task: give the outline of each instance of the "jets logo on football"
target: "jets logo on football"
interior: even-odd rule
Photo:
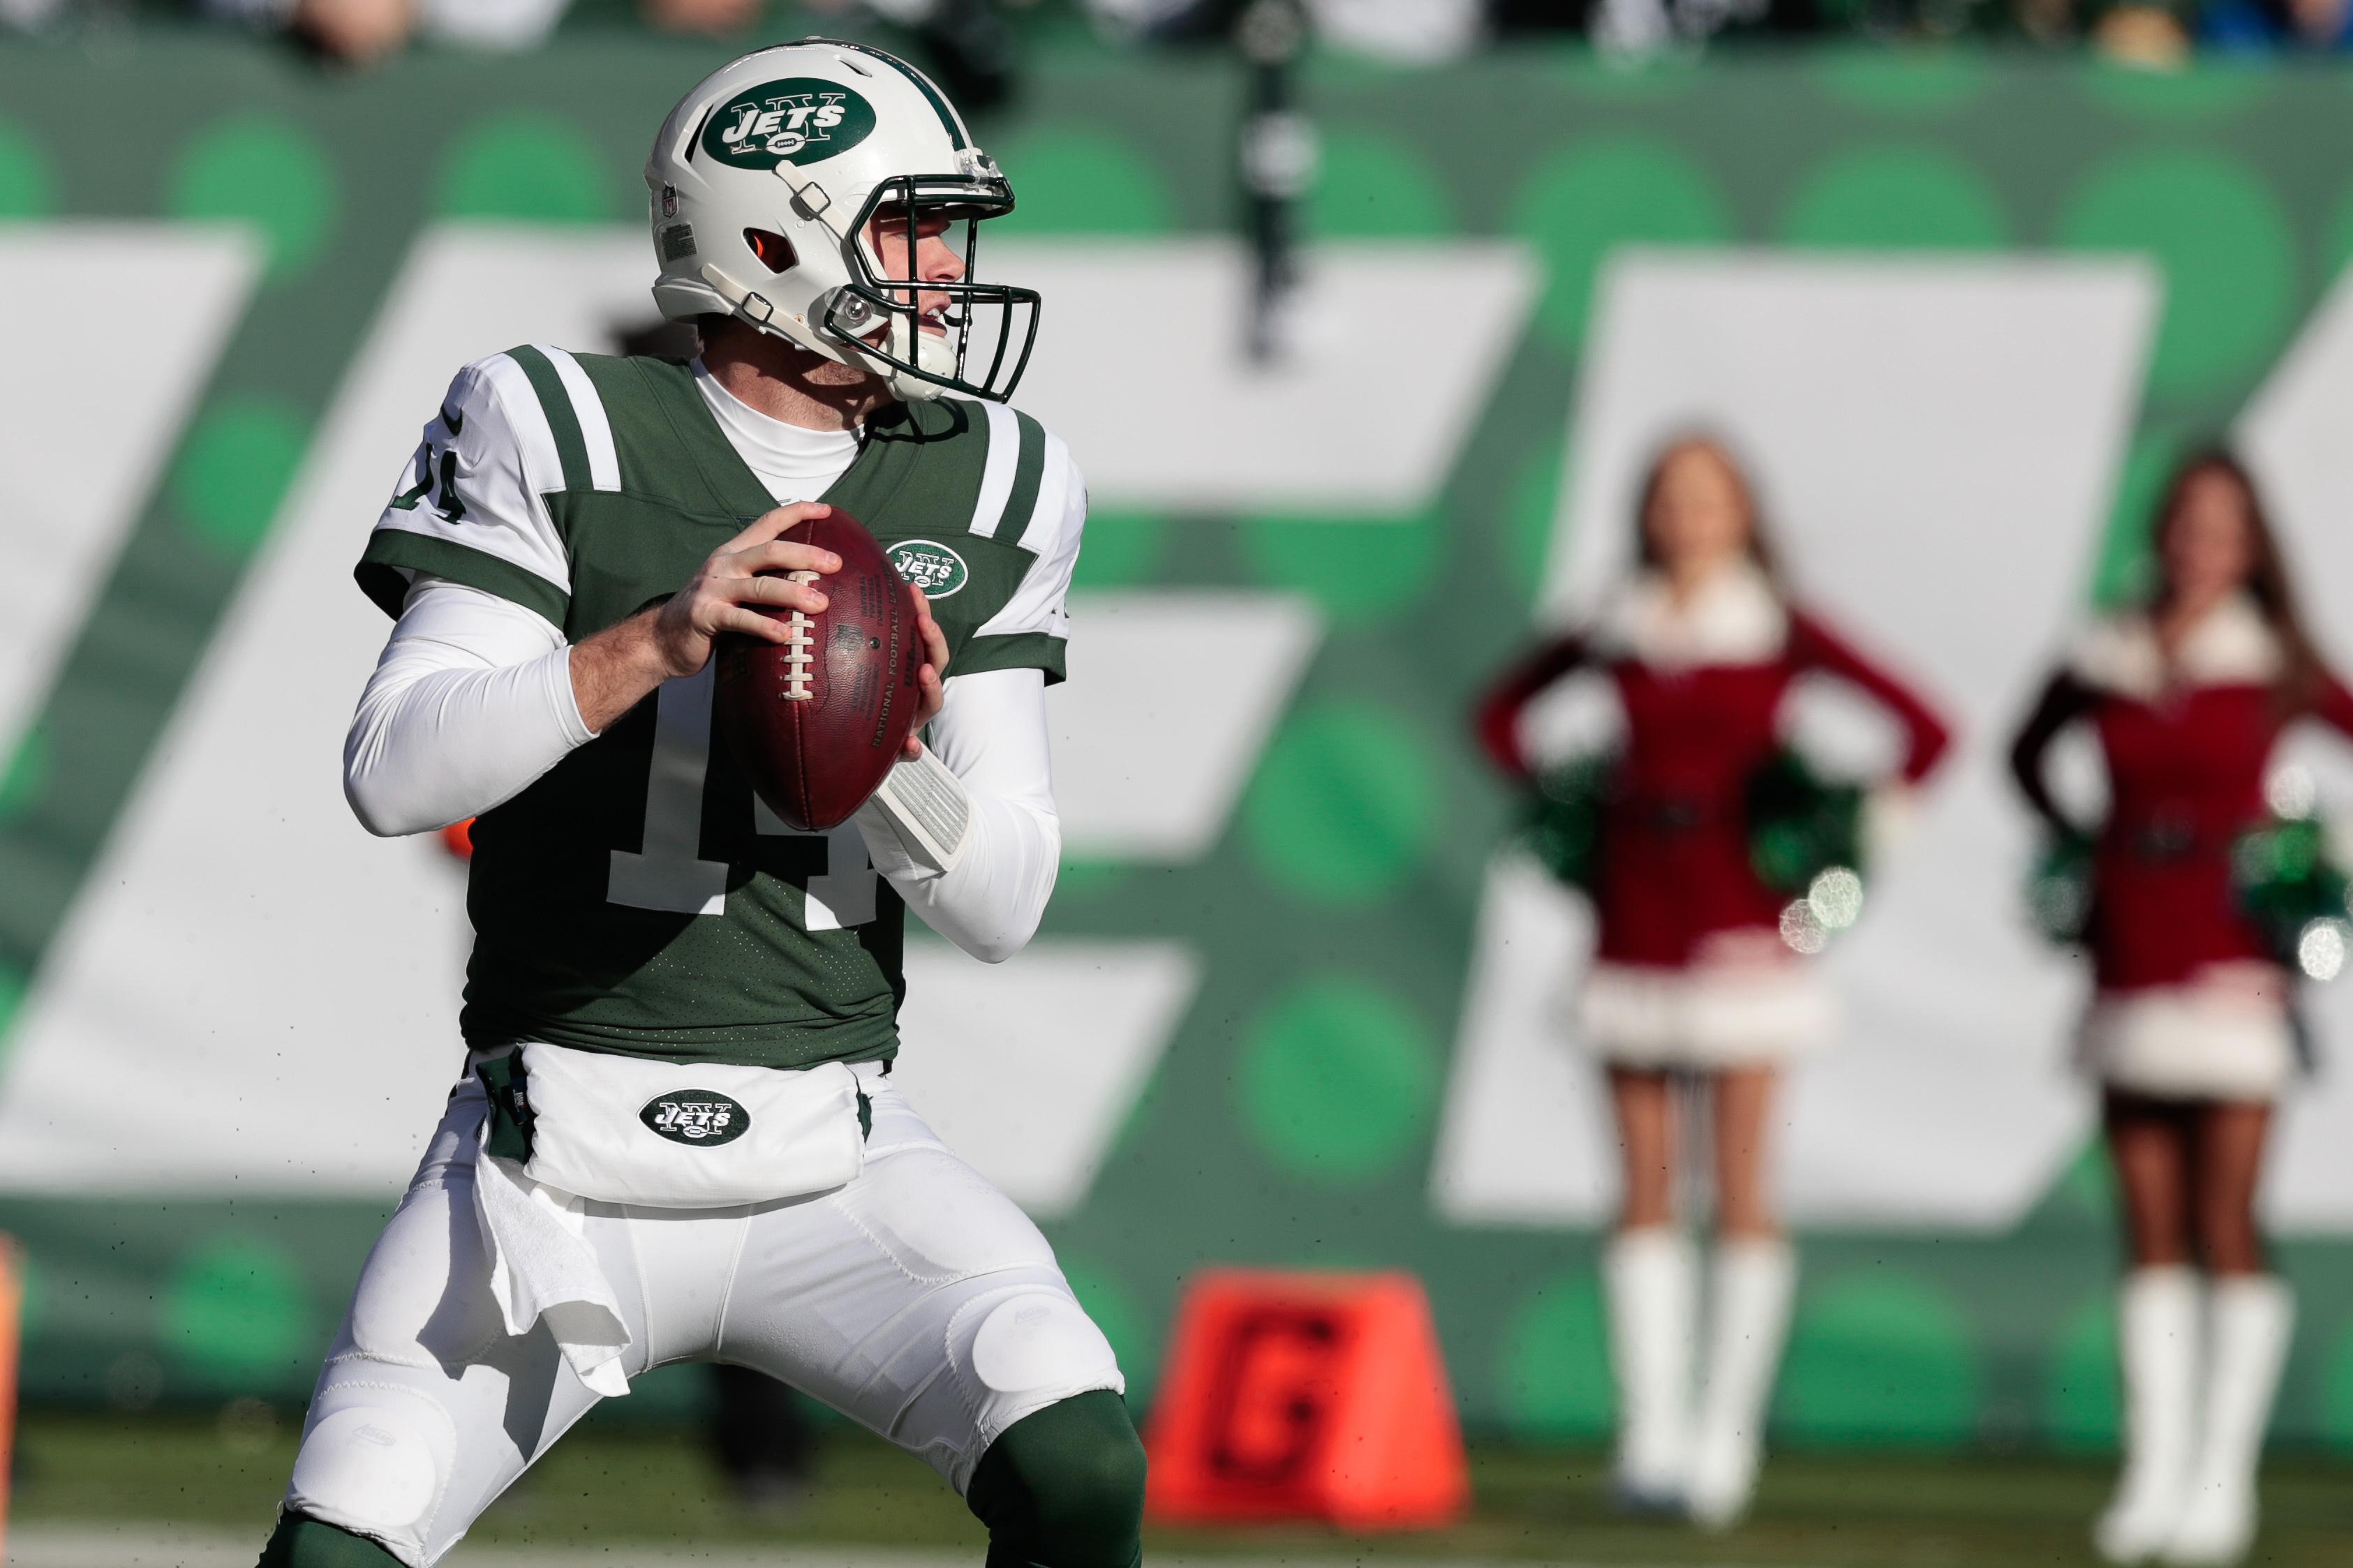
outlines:
[[[638,1120],[658,1135],[688,1146],[710,1147],[730,1142],[749,1130],[749,1110],[730,1097],[712,1091],[689,1089],[656,1097],[642,1108]]]
[[[939,599],[952,595],[966,584],[970,573],[964,559],[948,546],[928,540],[911,540],[891,546],[886,554],[903,579],[924,594],[927,599]]]
[[[835,82],[816,79],[786,79],[751,89],[732,100],[710,116],[700,142],[703,153],[736,167],[770,170],[784,163],[805,164],[846,152],[863,141],[876,127],[875,110],[861,96]]]

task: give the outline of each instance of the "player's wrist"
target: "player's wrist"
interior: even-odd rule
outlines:
[[[690,676],[702,667],[691,657],[699,648],[708,656],[712,640],[697,630],[689,617],[673,613],[674,602],[645,610],[616,628],[624,634],[620,649],[624,661],[633,675],[646,682],[648,691],[663,681]]]
[[[659,625],[659,608],[636,615],[584,640],[575,650],[571,668],[575,703],[585,723],[598,733],[671,677]]]

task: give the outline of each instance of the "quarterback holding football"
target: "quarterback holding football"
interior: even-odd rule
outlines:
[[[1085,515],[1083,484],[1062,443],[1005,405],[1036,333],[1037,294],[972,278],[976,226],[1013,208],[1011,187],[930,79],[871,47],[811,38],[744,56],[694,87],[660,127],[646,170],[661,313],[697,327],[702,353],[691,362],[518,347],[462,367],[364,551],[358,582],[396,623],[346,741],[345,793],[369,830],[407,835],[475,816],[468,906],[476,934],[461,1016],[467,1066],[408,1191],[369,1258],[318,1384],[265,1568],[420,1568],[441,1560],[494,1500],[596,1403],[661,1363],[711,1360],[754,1367],[819,1399],[934,1466],[987,1527],[991,1565],[1126,1568],[1137,1562],[1145,1468],[1114,1356],[1029,1220],[940,1142],[892,1085],[905,908],[969,953],[997,962],[1026,943],[1052,889],[1060,854],[1042,692],[1063,675],[1067,595]]]

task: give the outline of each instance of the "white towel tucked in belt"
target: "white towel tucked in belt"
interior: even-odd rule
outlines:
[[[585,1200],[528,1178],[515,1163],[493,1157],[484,1149],[478,1153],[474,1187],[478,1212],[491,1257],[491,1284],[509,1335],[521,1336],[543,1319],[567,1363],[591,1390],[608,1398],[624,1395],[629,1391],[620,1358],[632,1343],[616,1295],[585,1235]],[[491,1121],[485,1117],[483,1137],[487,1139]]]

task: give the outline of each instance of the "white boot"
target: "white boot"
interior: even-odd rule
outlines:
[[[1754,1489],[1767,1413],[1788,1329],[1797,1269],[1793,1248],[1778,1237],[1745,1237],[1725,1240],[1715,1250],[1706,1370],[1686,1489],[1689,1510],[1695,1521],[1716,1530],[1732,1525],[1745,1513]]]
[[[2119,1349],[2124,1396],[2124,1468],[2116,1494],[2094,1530],[2096,1548],[2112,1563],[2147,1562],[2170,1540],[2179,1517],[2191,1466],[2200,1300],[2197,1277],[2190,1268],[2176,1266],[2137,1269],[2126,1275],[2119,1294]]]
[[[2272,1276],[2232,1276],[2214,1280],[2209,1290],[2209,1348],[2201,1441],[2189,1480],[2187,1501],[2163,1554],[2167,1563],[2188,1565],[2219,1565],[2237,1563],[2245,1555],[2254,1538],[2257,1517],[2256,1478],[2274,1396],[2291,1341],[2295,1313],[2293,1293],[2283,1280]]]
[[[1619,1394],[1619,1440],[1615,1483],[1621,1504],[1640,1510],[1671,1511],[1681,1508],[1688,1462],[1691,1364],[1695,1324],[1697,1261],[1691,1240],[1670,1226],[1622,1231],[1603,1254],[1603,1276],[1609,1320],[1611,1359]]]

